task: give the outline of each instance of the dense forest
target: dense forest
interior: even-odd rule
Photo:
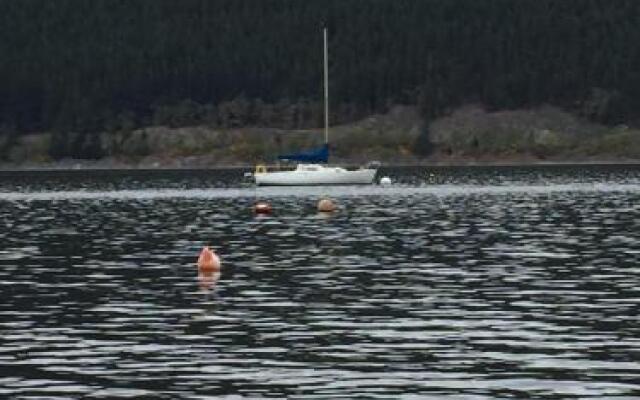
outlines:
[[[321,126],[322,116],[322,26],[329,28],[331,111],[333,122],[348,121],[384,110],[392,104],[417,104],[427,121],[463,104],[481,104],[491,110],[524,108],[550,103],[600,122],[633,124],[640,119],[640,1],[632,0],[253,0],[0,0],[0,134],[15,136],[25,132],[54,131],[51,156],[100,156],[94,132],[130,130],[140,126],[206,124],[219,127],[268,126],[288,128]]]

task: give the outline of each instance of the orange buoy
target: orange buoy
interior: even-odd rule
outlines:
[[[264,201],[259,201],[261,202],[257,202],[254,206],[253,209],[256,214],[269,214],[272,212],[272,208],[270,204],[269,203]]]
[[[216,271],[220,270],[220,260],[213,250],[212,250],[207,246],[205,246],[200,253],[197,263],[199,270],[204,271]]]
[[[318,203],[317,207],[318,211],[323,212],[332,212],[336,210],[337,208],[333,201],[331,199],[327,198],[322,198]]]

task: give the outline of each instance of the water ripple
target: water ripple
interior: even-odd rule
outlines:
[[[640,182],[636,167],[581,169],[556,171],[516,169],[441,170],[432,186],[424,185],[418,173],[389,172],[398,185],[392,187],[256,189],[243,186],[236,175],[149,177],[118,181],[123,175],[85,177],[53,175],[37,184],[14,175],[0,185],[0,288],[4,296],[0,306],[0,398],[182,398],[186,399],[230,397],[330,398],[343,397],[465,399],[524,398],[635,398],[640,392],[640,326],[637,315],[640,308]],[[222,257],[221,274],[198,274],[193,262],[203,244],[210,244]],[[313,204],[321,194],[335,197],[341,209],[332,215],[316,214]],[[272,199],[276,212],[271,216],[254,218],[249,209],[258,196]],[[58,182],[65,190],[49,191]]]

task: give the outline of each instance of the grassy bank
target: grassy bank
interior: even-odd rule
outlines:
[[[480,107],[469,106],[457,110],[450,115],[435,121],[430,126],[430,137],[434,150],[432,157],[441,158],[487,160],[536,160],[577,161],[600,160],[614,161],[635,160],[640,159],[640,130],[623,125],[612,127],[592,123],[554,107],[543,107],[538,109],[492,112],[487,112]]]
[[[640,130],[623,125],[612,127],[592,123],[554,107],[543,107],[536,109],[489,112],[478,106],[467,106],[458,109],[446,116],[425,124],[414,107],[397,106],[385,114],[372,116],[350,124],[331,127],[332,162],[357,164],[375,159],[388,164],[514,164],[549,162],[627,162],[640,160]],[[0,136],[0,147],[5,160],[0,164],[5,168],[54,167],[75,167],[80,166],[104,168],[151,167],[204,167],[238,165],[249,165],[259,162],[273,163],[277,154],[295,151],[319,145],[323,140],[322,129],[290,130],[254,127],[231,129],[216,129],[205,126],[174,128],[155,126],[142,129],[97,134],[94,145],[101,156],[94,160],[55,160],[51,158],[51,135],[47,133],[25,135],[17,137]]]

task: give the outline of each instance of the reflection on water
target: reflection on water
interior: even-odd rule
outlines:
[[[253,189],[240,181],[241,172],[200,172],[194,177],[176,172],[135,175],[124,185],[120,174],[53,174],[39,181],[28,174],[4,174],[0,183],[0,398],[201,398],[222,396],[307,398],[402,397],[449,399],[536,398],[636,398],[640,392],[640,326],[638,318],[640,307],[640,184],[637,167],[570,167],[566,169],[440,169],[434,186],[422,183],[420,170],[389,171],[398,185],[386,188]],[[203,244],[211,244],[224,261],[220,273],[200,273],[194,263]],[[255,217],[250,210],[257,196],[273,199],[274,215]],[[341,205],[338,213],[320,214],[314,209],[319,196],[329,194]],[[53,188],[48,182],[63,182],[63,193],[42,193]]]
[[[200,270],[198,273],[198,279],[200,287],[204,292],[209,291],[213,289],[220,278],[222,272],[218,271],[204,270],[205,271]]]

